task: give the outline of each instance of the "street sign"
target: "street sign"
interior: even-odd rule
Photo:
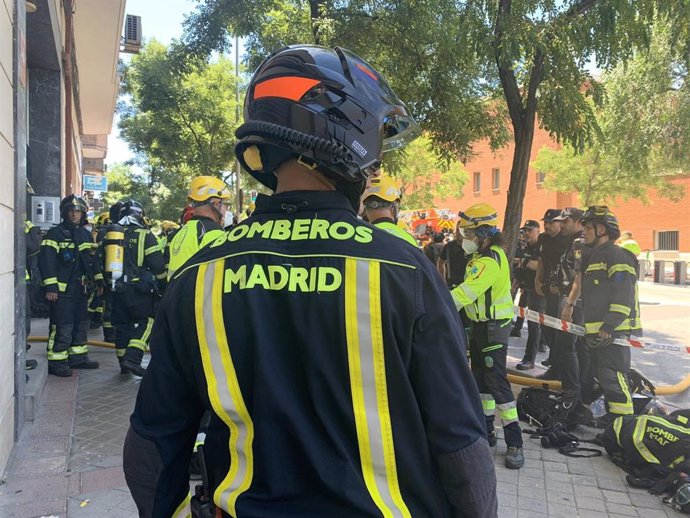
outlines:
[[[83,189],[89,191],[94,191],[107,192],[107,179],[105,176],[83,175]]]

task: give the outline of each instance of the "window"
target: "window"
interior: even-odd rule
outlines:
[[[537,171],[536,174],[536,184],[537,188],[542,188],[544,183],[546,174],[542,171]]]
[[[678,247],[679,243],[679,231],[656,231],[655,247],[657,250],[661,250],[676,251],[680,249]]]
[[[500,169],[496,168],[492,169],[492,190],[494,191],[498,191],[500,187]]]
[[[478,194],[481,190],[481,172],[474,172],[473,175],[473,192]]]

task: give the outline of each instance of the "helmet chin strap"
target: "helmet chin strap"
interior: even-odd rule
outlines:
[[[210,207],[213,213],[216,217],[216,222],[221,225],[223,224],[224,220],[223,214],[222,214],[220,210],[218,210],[212,202],[207,202]]]

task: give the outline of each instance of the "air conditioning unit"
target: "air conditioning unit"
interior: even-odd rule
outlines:
[[[31,200],[32,204],[31,219],[32,223],[43,230],[46,230],[59,223],[61,219],[59,207],[60,203],[60,197],[47,197],[33,196]]]
[[[142,46],[141,16],[129,15],[126,15],[123,40],[123,47],[120,51],[127,53],[138,54]]]

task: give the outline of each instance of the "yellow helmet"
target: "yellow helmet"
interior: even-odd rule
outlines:
[[[95,220],[96,225],[102,226],[110,223],[110,216],[108,211],[105,211],[100,214]]]
[[[460,218],[459,223],[460,228],[469,229],[475,229],[483,225],[496,227],[498,223],[497,213],[495,209],[486,203],[478,203],[459,213]]]
[[[402,195],[401,192],[400,183],[392,177],[382,173],[380,176],[372,179],[369,187],[365,191],[363,195],[363,201],[371,196],[375,196],[389,202],[400,201]]]
[[[213,197],[224,199],[230,198],[230,194],[226,184],[218,178],[211,176],[198,176],[193,179],[190,185],[188,196],[189,199],[199,202],[205,201]]]

